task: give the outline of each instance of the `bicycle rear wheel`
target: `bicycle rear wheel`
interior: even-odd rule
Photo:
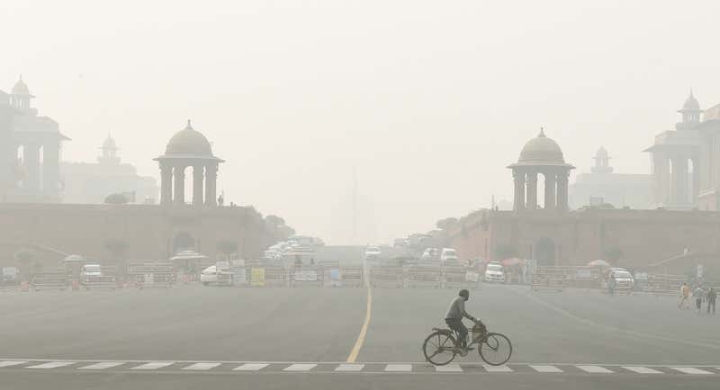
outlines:
[[[509,339],[504,335],[497,333],[489,333],[480,345],[478,349],[480,355],[483,361],[490,365],[497,366],[505,364],[510,358],[512,354],[512,345]]]
[[[429,335],[424,342],[423,347],[423,352],[427,361],[436,366],[442,366],[448,364],[454,360],[456,354],[455,349],[456,342],[453,336],[445,332],[436,331]]]

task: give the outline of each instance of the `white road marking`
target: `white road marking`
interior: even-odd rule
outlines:
[[[592,365],[578,365],[575,367],[577,367],[582,370],[589,373],[612,373],[614,372],[610,370],[600,366]]]
[[[334,371],[341,372],[357,372],[362,371],[365,365],[363,364],[341,364],[337,367],[336,367]]]
[[[151,362],[137,366],[131,368],[137,370],[154,370],[169,366],[175,363],[173,362]]]
[[[435,366],[436,371],[439,372],[463,372],[463,371],[459,364],[449,364],[445,366]]]
[[[75,362],[61,361],[56,361],[54,362],[49,362],[37,365],[27,367],[25,368],[40,369],[51,369],[63,367],[75,364]]]
[[[412,370],[412,365],[408,364],[389,364],[385,367],[384,371],[389,372],[411,372]]]
[[[28,362],[26,361],[0,361],[0,368],[4,367],[8,367],[20,365]]]
[[[221,365],[223,363],[221,363],[198,362],[191,365],[184,367],[183,370],[192,370],[203,371],[210,370]]]
[[[283,371],[302,372],[309,371],[316,367],[318,365],[316,364],[305,364],[300,363],[296,364],[293,364],[285,368]]]
[[[101,362],[97,363],[81,367],[78,368],[80,369],[91,370],[101,370],[116,367],[125,364],[125,362]]]
[[[559,368],[555,366],[551,365],[530,365],[530,367],[534,369],[536,372],[543,373],[563,373],[563,371]]]
[[[695,375],[706,375],[710,374],[710,375],[714,374],[712,372],[696,368],[690,367],[669,367],[672,368],[672,369],[683,373]]]
[[[509,372],[513,372],[513,370],[509,367],[505,365],[497,366],[493,366],[485,364],[483,364],[483,366],[487,372],[505,372],[505,373]]]
[[[663,374],[663,372],[646,367],[630,366],[623,366],[624,369],[637,373],[642,374]]]
[[[247,363],[235,368],[234,371],[259,371],[268,366],[270,364],[264,363]]]

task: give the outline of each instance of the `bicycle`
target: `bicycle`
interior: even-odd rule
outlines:
[[[489,332],[483,323],[477,321],[471,331],[472,338],[470,344],[463,348],[458,346],[459,335],[457,331],[453,331],[449,329],[433,328],[433,332],[425,340],[423,347],[423,352],[426,360],[433,365],[440,366],[446,365],[453,361],[458,354],[464,357],[471,350],[474,345],[478,345],[478,352],[483,361],[492,366],[499,366],[505,364],[510,358],[512,354],[512,345],[509,339],[504,335],[499,333]]]

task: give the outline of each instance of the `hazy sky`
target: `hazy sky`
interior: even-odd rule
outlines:
[[[342,0],[310,1],[169,1],[26,0],[4,1],[0,9],[0,89],[8,91],[22,73],[42,114],[55,118],[72,141],[64,145],[64,160],[93,161],[108,131],[117,139],[124,161],[136,164],[141,174],[159,176],[153,158],[163,153],[166,141],[190,119],[213,143],[214,153],[228,161],[221,166],[218,191],[224,190],[228,201],[256,206],[261,212],[281,215],[300,232],[318,235],[333,243],[347,242],[353,166],[357,169],[361,235],[357,242],[386,241],[412,232],[429,230],[439,218],[462,215],[489,204],[492,194],[499,199],[512,199],[512,178],[505,166],[516,160],[523,143],[537,134],[540,126],[563,147],[567,160],[585,172],[600,145],[608,147],[619,172],[650,172],[649,157],[641,152],[659,131],[671,129],[679,119],[677,113],[692,86],[703,108],[720,103],[719,1],[496,1]]]

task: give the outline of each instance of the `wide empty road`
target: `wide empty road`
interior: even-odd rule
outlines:
[[[144,290],[19,293],[0,293],[0,389],[123,389],[127,388],[196,389],[206,385],[217,389],[298,387],[302,389],[359,388],[435,389],[441,386],[492,386],[498,388],[635,388],[640,389],[717,388],[720,377],[720,316],[697,315],[691,310],[678,310],[675,298],[659,298],[645,295],[617,296],[570,290],[560,293],[534,293],[523,287],[484,285],[471,293],[467,311],[483,319],[492,331],[504,332],[513,342],[514,354],[508,365],[495,368],[483,365],[476,352],[440,370],[423,362],[421,344],[433,327],[443,325],[442,317],[457,291],[429,289],[281,288],[256,289],[179,286],[165,290]]]

